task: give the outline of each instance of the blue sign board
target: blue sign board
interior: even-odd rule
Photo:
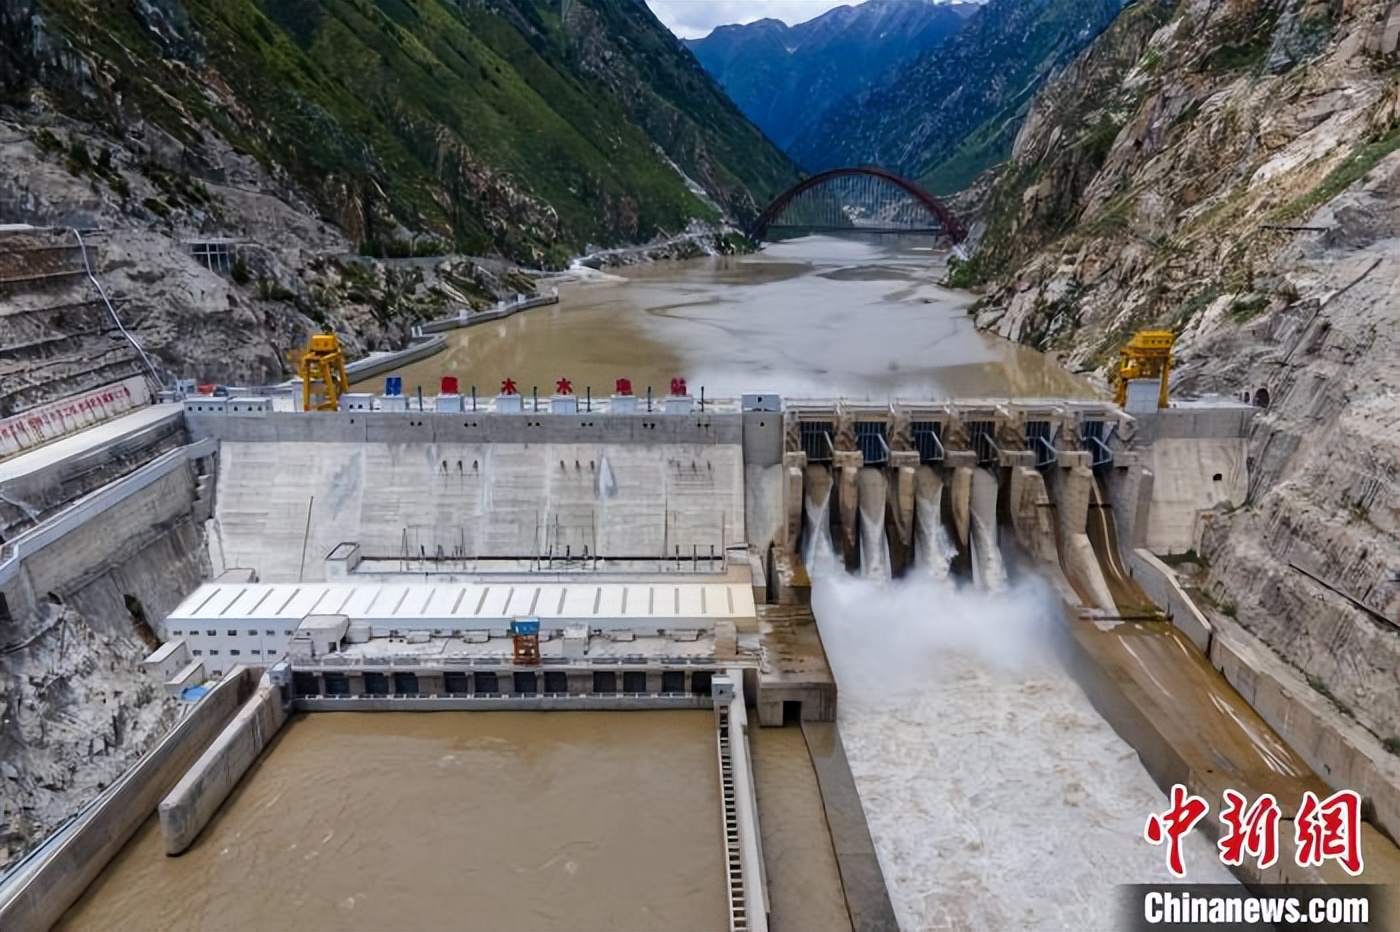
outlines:
[[[538,618],[528,618],[524,619],[517,619],[512,621],[510,630],[512,635],[538,635],[540,622]]]

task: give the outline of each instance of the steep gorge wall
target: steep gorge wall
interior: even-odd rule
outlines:
[[[1138,0],[1038,98],[1017,139],[1013,157],[986,200],[979,250],[953,280],[985,286],[975,312],[979,326],[1060,355],[1073,367],[1103,370],[1132,331],[1150,327],[1178,332],[1174,393],[1215,392],[1268,400],[1250,429],[1250,492],[1242,508],[1209,516],[1198,536],[1200,582],[1220,613],[1234,616],[1379,738],[1395,741],[1400,720],[1400,583],[1396,512],[1400,510],[1397,339],[1400,251],[1393,223],[1400,200],[1400,5],[1391,0]]]
[[[159,621],[207,575],[201,532],[192,519],[196,491],[195,465],[182,463],[177,469],[38,551],[25,555],[19,572],[4,588],[8,615],[0,629],[0,865],[28,849],[118,776],[178,720],[180,705],[147,676],[139,664],[157,642]]]

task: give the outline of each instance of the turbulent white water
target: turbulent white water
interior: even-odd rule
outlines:
[[[860,539],[861,577],[874,581],[888,581],[891,576],[888,540],[885,533],[885,515],[883,507],[866,509],[862,508],[859,515]]]
[[[806,519],[803,559],[812,574],[834,575],[839,569],[830,533],[830,489],[825,496],[815,497],[810,494],[804,497],[804,511]]]
[[[938,502],[922,496],[916,498],[915,566],[922,568],[923,574],[932,579],[945,580],[949,578],[950,565],[958,551],[942,519],[942,490],[940,486]]]
[[[970,520],[969,545],[971,553],[974,577],[977,588],[992,593],[1005,592],[1010,586],[1002,556],[997,541],[995,528],[987,526],[977,515],[971,515]]]
[[[846,576],[831,565],[815,573],[813,601],[822,637],[838,683],[840,728],[901,927],[907,931],[933,929],[1104,929],[1116,926],[1115,885],[1169,881],[1162,850],[1143,841],[1142,828],[1148,812],[1165,809],[1165,800],[1128,745],[1094,711],[1080,689],[1052,659],[1056,604],[1039,580],[1020,580],[995,595],[937,580],[908,578],[880,585]],[[1194,833],[1186,852],[1191,881],[1231,882],[1209,842]]]

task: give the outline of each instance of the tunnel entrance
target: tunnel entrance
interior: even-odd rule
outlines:
[[[617,693],[617,676],[615,672],[609,671],[595,671],[593,674],[593,692],[596,694],[611,695]]]
[[[640,671],[629,671],[623,673],[623,692],[626,694],[644,694],[648,692],[647,681],[647,673]]]
[[[469,694],[468,675],[464,672],[449,671],[444,673],[444,692],[450,696],[464,696]]]
[[[783,703],[783,726],[800,725],[802,718],[802,701],[786,700]]]
[[[329,696],[350,696],[349,677],[343,673],[328,672],[322,675],[324,695]]]
[[[514,694],[528,696],[536,695],[538,690],[538,680],[535,672],[515,672],[513,675],[512,690]]]
[[[394,695],[419,695],[419,682],[417,674],[410,672],[397,672],[393,674],[394,680]]]
[[[497,672],[477,672],[472,675],[475,695],[495,696],[499,694],[499,685]]]
[[[544,694],[566,695],[568,691],[568,675],[562,671],[545,671],[543,675],[544,681]]]
[[[664,694],[683,694],[686,692],[685,687],[685,675],[684,671],[662,671],[661,692]]]
[[[150,651],[160,648],[161,640],[149,623],[142,604],[134,595],[124,593],[123,598],[126,609],[132,621],[133,627],[137,635]]]
[[[712,690],[712,673],[709,671],[695,671],[691,677],[691,694],[709,696]]]
[[[389,695],[388,680],[385,674],[377,672],[367,672],[363,674],[364,694],[370,696],[385,696]]]

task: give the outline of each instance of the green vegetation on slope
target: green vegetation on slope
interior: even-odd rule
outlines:
[[[148,0],[136,3],[41,0],[46,21],[110,82],[95,82],[78,69],[33,68],[63,110],[121,132],[141,116],[196,151],[211,128],[237,149],[289,174],[324,214],[372,252],[398,251],[405,237],[427,234],[466,253],[498,251],[519,259],[555,263],[590,242],[610,244],[677,230],[690,218],[718,219],[712,200],[741,209],[793,177],[793,166],[742,118],[674,39],[648,13],[614,10],[608,0],[578,0],[567,25],[547,0],[496,0],[470,5],[441,0]],[[657,147],[679,165],[708,165],[706,200],[691,192]],[[609,72],[622,64],[643,74],[642,86],[625,99],[609,88]],[[627,25],[621,44],[573,22],[576,17]],[[687,67],[700,76],[684,85]],[[665,79],[658,91],[644,82]]]

